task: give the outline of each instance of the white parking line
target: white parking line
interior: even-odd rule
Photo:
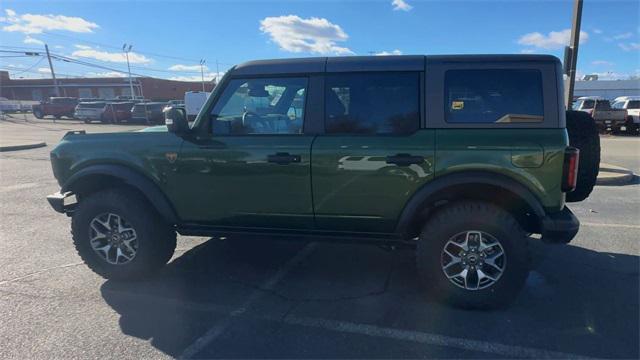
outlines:
[[[344,333],[355,334],[398,340],[408,341],[437,346],[454,348],[503,356],[510,358],[533,358],[537,359],[544,358],[550,359],[569,358],[588,358],[583,356],[575,354],[551,351],[541,349],[508,345],[497,343],[459,338],[423,332],[382,327],[371,325],[324,319],[299,317],[289,315],[282,321],[287,324],[318,328]]]
[[[640,225],[619,224],[599,223],[582,222],[580,223],[582,226],[603,227],[626,228],[636,229],[640,229]]]
[[[185,359],[191,358],[202,350],[219,336],[231,325],[232,319],[245,313],[252,305],[263,297],[266,290],[273,290],[278,283],[297,265],[315,250],[315,243],[309,243],[304,247],[293,257],[288,261],[273,275],[260,285],[259,289],[255,290],[240,306],[236,308],[226,317],[207,331],[204,335],[199,338],[185,349],[178,358]]]

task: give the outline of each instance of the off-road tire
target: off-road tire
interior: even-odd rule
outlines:
[[[417,266],[421,280],[426,286],[428,296],[457,307],[472,309],[502,308],[511,303],[522,289],[529,272],[528,242],[525,233],[513,216],[506,211],[490,203],[469,201],[454,203],[445,207],[432,216],[425,225],[419,237],[416,253]],[[450,239],[457,234],[466,231],[481,231],[492,235],[502,246],[506,259],[502,274],[493,284],[486,288],[478,290],[468,290],[457,286],[446,277],[442,265],[443,250]]]
[[[160,217],[143,196],[136,192],[125,188],[115,188],[98,192],[82,198],[72,216],[72,229],[73,241],[78,253],[91,270],[107,279],[130,280],[140,279],[149,276],[161,268],[171,259],[176,247],[176,232],[167,224]],[[89,227],[92,219],[103,213],[114,213],[125,218],[136,231],[138,244],[137,253],[129,263],[114,265],[107,262],[91,247]]]
[[[38,119],[42,119],[44,116],[42,110],[33,110],[33,115]]]
[[[568,133],[570,146],[577,147],[580,151],[577,182],[576,190],[566,194],[566,202],[578,202],[587,198],[592,191],[596,183],[599,170],[601,154],[599,131],[594,119],[586,112],[570,110],[566,112],[566,126]]]

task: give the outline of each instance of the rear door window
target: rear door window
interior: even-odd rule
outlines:
[[[420,103],[419,99],[420,87],[419,73],[396,73],[371,73],[331,74],[326,76],[325,113],[325,131],[329,134],[389,134],[398,135],[412,133],[419,128],[420,114]]]
[[[539,70],[529,69],[472,69],[468,70],[448,70],[445,74],[445,120],[449,123],[535,123],[542,122],[544,113],[542,83],[542,75]]]

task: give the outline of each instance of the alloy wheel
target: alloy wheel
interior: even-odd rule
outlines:
[[[441,268],[448,280],[455,285],[466,290],[480,290],[490,287],[498,281],[506,269],[506,254],[498,239],[486,232],[475,230],[471,230],[456,234],[447,241],[441,253]]]
[[[103,213],[91,219],[89,230],[89,234],[90,244],[92,248],[99,256],[110,264],[115,265],[121,265],[131,262],[137,253],[138,247],[137,234],[135,230],[122,216],[112,213]]]

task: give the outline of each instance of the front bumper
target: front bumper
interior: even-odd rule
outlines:
[[[75,208],[76,203],[70,203],[65,199],[69,199],[74,196],[71,192],[60,193],[59,191],[55,193],[47,196],[47,200],[51,206],[56,212],[63,213],[70,215]]]
[[[580,223],[576,216],[572,213],[570,209],[565,206],[564,209],[556,213],[547,214],[542,220],[542,241],[549,243],[560,243],[565,244],[570,242],[574,238],[578,231],[580,226]]]

